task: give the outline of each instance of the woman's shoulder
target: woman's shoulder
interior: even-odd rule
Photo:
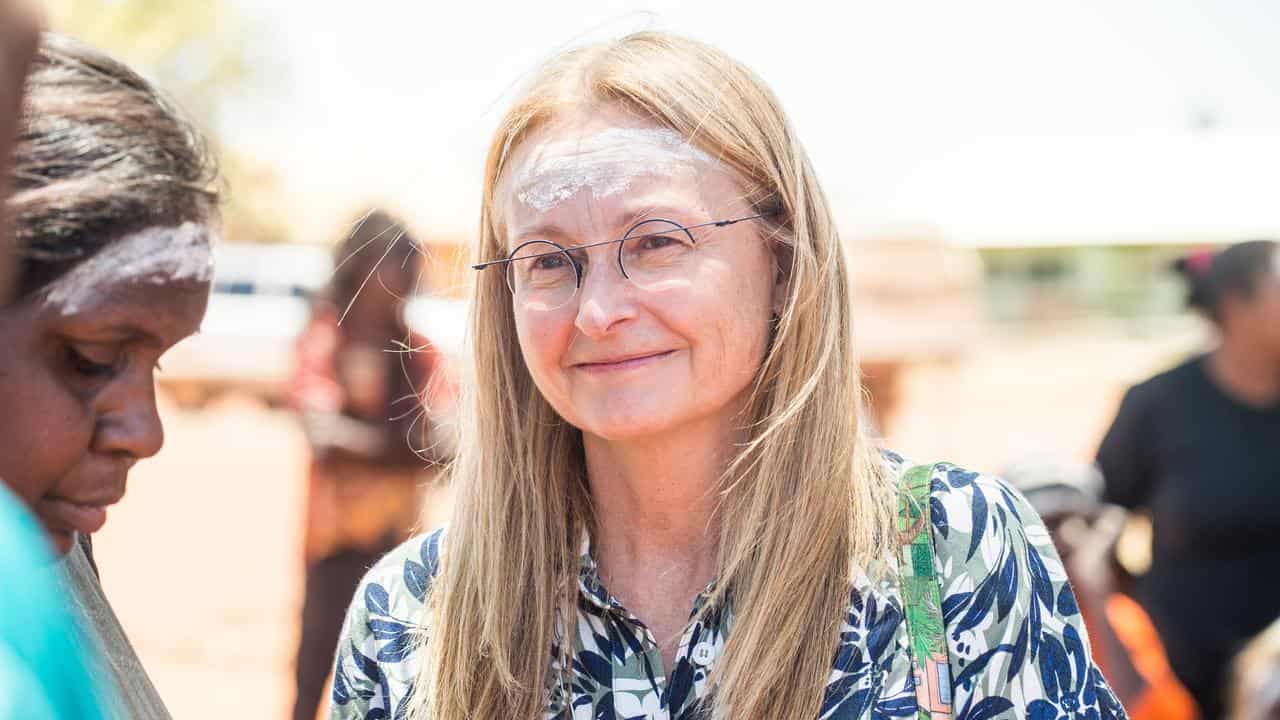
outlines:
[[[1183,398],[1193,389],[1203,387],[1209,382],[1204,367],[1205,355],[1199,354],[1188,358],[1130,387],[1125,396],[1126,400],[1143,406],[1160,405]]]
[[[899,486],[904,475],[914,467],[929,467],[929,508],[935,548],[940,565],[954,558],[963,564],[975,561],[992,563],[1000,560],[999,541],[1007,540],[1009,533],[1014,532],[1022,539],[1036,545],[1050,544],[1051,540],[1040,518],[1021,493],[996,475],[972,470],[949,462],[921,464],[886,450],[884,454],[890,475]]]
[[[358,589],[353,604],[364,603],[366,611],[388,614],[384,611],[419,611],[424,603],[426,593],[439,571],[441,550],[446,534],[446,528],[439,528],[410,538],[386,554],[367,572]]]
[[[1044,523],[1022,494],[995,475],[977,472],[949,463],[930,464],[929,507],[935,553],[934,565],[941,592],[941,614],[953,672],[954,704],[960,717],[973,715],[994,716],[1000,711],[1014,709],[1031,717],[1058,717],[1071,708],[1096,709],[1096,718],[1121,718],[1125,715],[1092,660],[1084,624],[1064,568]],[[899,477],[916,465],[904,460],[895,464]]]
[[[358,587],[346,617],[338,646],[333,685],[331,718],[366,718],[369,711],[380,708],[390,717],[408,698],[418,670],[417,655],[425,629],[424,611],[427,592],[439,571],[441,552],[446,533],[442,528],[409,539],[388,553],[370,569]]]

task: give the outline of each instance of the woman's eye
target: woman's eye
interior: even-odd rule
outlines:
[[[115,373],[118,362],[118,355],[101,351],[78,350],[75,346],[68,346],[67,351],[68,360],[72,370],[80,375],[91,378],[101,378],[108,377]]]
[[[677,239],[667,236],[650,236],[642,239],[642,248],[648,250],[653,250],[665,248],[678,243]]]
[[[558,270],[564,267],[566,262],[564,258],[558,254],[551,254],[535,259],[534,266],[534,270]]]

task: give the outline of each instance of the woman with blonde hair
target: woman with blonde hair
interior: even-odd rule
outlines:
[[[944,464],[915,468],[867,440],[850,318],[848,270],[831,214],[808,160],[772,93],[753,73],[714,48],[676,36],[649,32],[557,56],[538,75],[501,121],[487,161],[473,313],[474,378],[454,474],[458,497],[450,526],[404,543],[369,571],[346,618],[335,671],[332,718],[815,718],[961,717],[1124,717],[1094,664],[1065,574],[1043,527],[1024,499],[993,478]]]

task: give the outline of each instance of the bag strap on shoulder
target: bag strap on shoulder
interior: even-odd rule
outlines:
[[[917,720],[949,720],[952,716],[952,682],[942,609],[940,584],[935,569],[930,502],[930,486],[935,465],[919,465],[906,470],[901,480],[897,526],[900,549],[899,564],[905,617],[911,648],[911,656],[918,706]]]

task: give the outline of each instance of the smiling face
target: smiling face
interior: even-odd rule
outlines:
[[[0,477],[31,507],[47,529],[59,555],[72,548],[75,532],[93,533],[105,523],[107,507],[122,498],[129,469],[138,460],[155,454],[163,443],[163,432],[156,408],[153,375],[159,358],[169,347],[197,330],[207,306],[211,276],[211,259],[207,228],[189,223],[178,228],[151,228],[114,242],[36,294],[0,310],[0,468]]]
[[[655,262],[656,271],[639,278],[639,261],[628,265],[631,281],[621,275],[617,242],[573,252],[582,269],[581,286],[565,304],[529,302],[517,289],[512,299],[521,350],[530,373],[541,393],[559,414],[582,432],[612,441],[647,438],[704,427],[727,427],[743,405],[767,349],[772,309],[781,296],[773,254],[755,221],[692,230],[692,247],[680,262]],[[686,227],[755,214],[733,173],[668,130],[639,120],[619,110],[607,108],[588,117],[547,124],[523,141],[508,165],[496,197],[510,250],[532,241],[550,241],[567,247],[620,239],[636,226],[648,234],[659,217]],[[666,254],[679,232],[646,240],[644,249]],[[543,270],[567,266],[552,260]]]

